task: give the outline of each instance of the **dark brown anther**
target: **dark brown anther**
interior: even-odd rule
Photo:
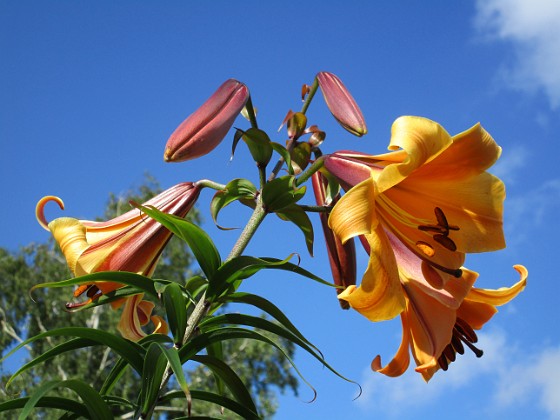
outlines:
[[[434,234],[433,239],[445,248],[453,252],[457,251],[457,247],[453,240],[448,237],[448,236],[441,234]]]
[[[418,229],[422,231],[431,232],[442,234],[444,234],[447,232],[446,229],[442,228],[441,226],[431,225],[422,225],[418,226]]]
[[[451,342],[451,344],[455,352],[461,354],[461,355],[464,354],[464,347],[461,340],[456,334],[454,331]]]
[[[456,359],[456,354],[451,344],[448,344],[443,351],[443,355],[451,362],[454,362]]]
[[[86,293],[86,296],[93,299],[100,291],[98,287],[94,285],[91,285],[88,289]]]
[[[438,359],[438,364],[442,370],[447,371],[448,369],[449,364],[445,356],[445,355],[442,354]]]
[[[472,328],[467,322],[460,318],[456,319],[455,327],[459,333],[465,337],[468,341],[472,343],[476,343],[478,340],[478,338],[476,334]]]

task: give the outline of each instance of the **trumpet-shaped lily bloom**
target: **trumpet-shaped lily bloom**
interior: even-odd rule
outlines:
[[[372,321],[391,319],[405,310],[408,304],[401,278],[403,259],[397,261],[396,248],[406,249],[410,259],[419,262],[423,278],[433,291],[444,289],[450,279],[460,279],[463,275],[462,267],[466,253],[497,250],[505,246],[502,225],[502,212],[505,190],[502,181],[485,171],[500,157],[501,149],[492,138],[479,124],[455,136],[451,136],[437,123],[421,117],[400,117],[393,125],[389,153],[377,155],[343,151],[325,157],[325,167],[336,177],[347,192],[334,207],[329,218],[329,225],[343,243],[356,235],[364,238],[370,250],[369,264],[359,287],[351,286],[338,296],[345,300],[355,309]]]
[[[36,212],[38,221],[44,228],[50,231],[60,247],[73,274],[78,276],[105,271],[126,271],[149,276],[155,271],[156,264],[165,246],[171,237],[171,232],[154,220],[142,214],[140,210],[134,209],[109,221],[102,222],[82,220],[68,217],[58,218],[47,224],[43,208],[48,201],[56,201],[63,210],[64,206],[60,198],[48,195],[38,202]],[[181,217],[184,217],[194,204],[200,192],[200,187],[192,183],[182,183],[172,187],[146,202],[144,206],[153,206],[161,211]],[[138,340],[140,327],[151,313],[150,302],[140,304],[138,298],[131,302],[129,298],[112,303],[114,309],[125,303],[125,307],[119,328],[124,336],[132,340]],[[108,293],[122,287],[122,284],[107,281],[81,286],[74,292],[76,298],[85,292],[89,299],[85,302],[77,304],[71,303],[68,307],[76,307],[90,302],[104,293]],[[161,318],[152,318],[155,326],[166,323]],[[167,327],[160,326],[162,332]]]

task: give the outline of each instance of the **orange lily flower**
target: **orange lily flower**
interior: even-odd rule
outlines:
[[[487,132],[478,124],[466,131],[452,137],[437,123],[421,117],[400,117],[393,125],[389,148],[392,152],[379,155],[368,155],[357,152],[339,152],[325,157],[325,168],[337,177],[347,192],[334,207],[329,218],[329,225],[344,243],[354,236],[362,236],[371,250],[369,264],[359,287],[350,286],[338,296],[370,320],[379,321],[394,318],[407,308],[407,299],[401,280],[402,262],[397,261],[395,246],[404,247],[420,264],[422,276],[432,291],[442,290],[451,278],[460,279],[463,275],[462,267],[466,253],[496,250],[505,247],[502,225],[502,214],[505,191],[503,182],[485,171],[500,157],[501,149]]]
[[[46,196],[37,203],[36,215],[41,226],[50,231],[60,247],[73,274],[78,276],[105,271],[127,271],[149,276],[155,271],[156,264],[165,246],[171,237],[171,232],[154,220],[142,214],[140,210],[134,209],[109,221],[101,222],[62,217],[47,223],[44,213],[44,206],[50,201],[56,201],[62,210],[65,206],[60,198],[53,196]],[[172,187],[146,202],[144,206],[153,206],[164,212],[178,216],[183,218],[194,204],[200,192],[200,187],[192,183],[182,183]],[[150,315],[153,304],[146,302],[141,305],[137,298],[130,302],[133,297],[126,298],[126,307],[119,325],[123,336],[132,340],[139,340],[139,325],[145,325],[144,318]],[[75,298],[85,293],[89,299],[81,303],[69,303],[68,308],[84,305],[104,294],[120,288],[123,284],[107,281],[78,287],[74,293]],[[131,323],[136,319],[130,315],[135,307],[139,313],[140,324]],[[112,303],[114,310],[125,303],[122,299]],[[166,324],[162,319],[151,317],[155,325]]]

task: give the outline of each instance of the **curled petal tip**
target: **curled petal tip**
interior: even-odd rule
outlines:
[[[61,210],[64,210],[64,205],[63,200],[56,196],[45,196],[39,200],[36,206],[36,217],[39,223],[45,230],[49,231],[48,224],[45,217],[44,212],[44,208],[47,202],[52,201],[56,202],[59,206]]]

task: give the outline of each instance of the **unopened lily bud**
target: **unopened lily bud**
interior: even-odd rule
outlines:
[[[328,214],[324,213],[320,213],[321,222],[325,238],[334,284],[338,286],[344,286],[344,289],[337,289],[337,294],[343,292],[348,286],[356,284],[356,254],[354,241],[352,239],[343,244],[341,241],[328,226]],[[319,172],[315,172],[312,177],[312,183],[317,205],[325,205],[327,201],[327,196],[326,191],[327,179]],[[343,309],[349,309],[349,303],[343,300],[338,300]],[[339,197],[337,196],[331,204],[335,204]]]
[[[335,118],[346,130],[355,135],[360,137],[367,133],[367,129],[365,121],[361,111],[354,99],[342,82],[336,75],[326,72],[321,72],[316,75],[320,87],[327,105],[329,109]]]
[[[244,107],[249,97],[249,89],[242,83],[233,79],[229,79],[219,87],[217,91],[199,108],[182,122],[169,138],[167,142],[164,154],[164,160],[168,162],[179,162],[194,159],[209,153],[223,140],[237,116]]]

